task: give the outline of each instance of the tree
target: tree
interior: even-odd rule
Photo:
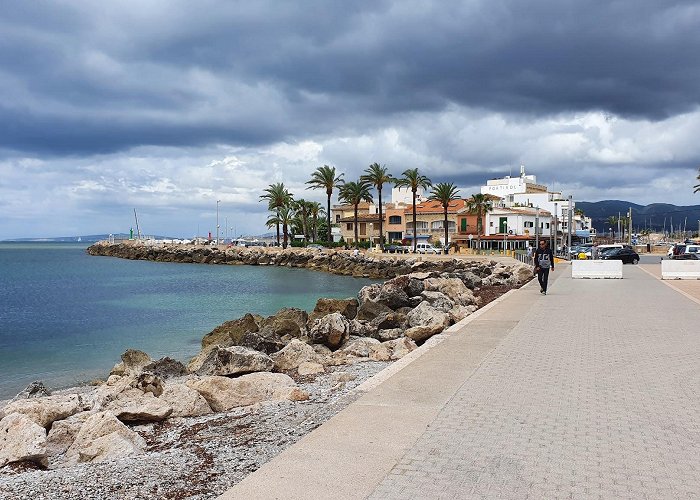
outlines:
[[[698,183],[698,184],[694,186],[694,193],[700,192],[700,183]],[[699,172],[697,177],[696,178],[699,182],[700,180],[700,169],[699,167]]]
[[[384,249],[383,226],[382,188],[384,183],[389,183],[394,181],[393,177],[389,174],[387,169],[385,166],[381,166],[377,163],[373,163],[365,170],[366,174],[361,176],[361,180],[368,182],[376,188],[378,193],[379,217],[379,235],[380,247],[383,252]]]
[[[334,188],[341,186],[343,182],[342,178],[343,174],[336,176],[336,168],[326,165],[321,166],[323,167],[318,167],[312,174],[310,180],[305,183],[309,185],[308,189],[325,189],[327,196],[327,214],[328,236],[327,241],[332,243],[331,224],[331,197]]]
[[[428,199],[434,200],[439,202],[443,208],[444,220],[445,246],[446,251],[449,252],[448,227],[448,208],[450,203],[457,198],[457,194],[459,191],[453,183],[438,183],[433,188]]]
[[[354,181],[344,183],[339,190],[339,199],[344,203],[353,205],[354,209],[354,225],[355,247],[358,248],[358,205],[363,201],[372,202],[373,198],[370,189],[371,184],[366,181],[360,180],[356,182]]]
[[[304,236],[305,240],[309,241],[308,240],[309,234],[309,230],[310,202],[303,199],[293,201],[292,207],[295,211],[295,215],[298,219],[301,232]]]
[[[480,194],[474,194],[467,200],[466,205],[469,212],[477,215],[477,232],[478,248],[480,248],[480,239],[483,229],[483,217],[493,209],[492,203],[489,199],[487,195],[479,193]]]
[[[324,213],[324,210],[319,202],[309,202],[309,214],[311,217],[311,233],[312,239],[315,244],[318,238],[318,233],[319,217],[322,217]]]
[[[416,196],[418,188],[428,189],[432,184],[430,180],[425,176],[419,174],[417,168],[415,169],[408,169],[404,171],[401,178],[395,180],[394,182],[397,187],[403,187],[410,188],[412,192],[413,237],[413,251],[416,252],[417,242],[416,200]]]
[[[288,192],[283,183],[278,183],[274,184],[270,184],[269,187],[264,190],[265,194],[261,195],[259,201],[268,200],[268,210],[274,211],[276,215],[278,215],[279,209],[290,204],[292,200],[292,194]],[[276,223],[276,233],[277,245],[280,246],[280,227],[279,223]]]
[[[286,249],[288,244],[289,232],[289,228],[294,222],[294,213],[290,206],[283,206],[278,209],[275,214],[271,215],[266,222],[266,227],[271,227],[275,225],[282,226],[283,238],[282,248]]]

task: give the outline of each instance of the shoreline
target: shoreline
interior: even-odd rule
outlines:
[[[250,334],[239,337],[236,328],[246,321],[261,333],[253,335],[254,349],[270,350],[277,366],[279,355],[293,346],[305,346],[321,371],[302,374],[304,362],[279,366],[274,370],[294,383],[294,396],[221,410],[201,416],[172,417],[149,423],[127,422],[130,431],[145,444],[141,452],[90,463],[61,465],[65,451],[49,457],[49,470],[22,461],[0,468],[0,492],[21,497],[81,498],[91,496],[120,498],[210,498],[221,493],[359,397],[369,380],[394,366],[395,362],[416,349],[415,339],[421,352],[449,333],[449,327],[533,277],[519,262],[471,261],[452,259],[378,258],[337,252],[321,257],[314,252],[294,250],[289,257],[258,263],[271,257],[265,252],[201,252],[202,263],[241,264],[241,260],[255,259],[256,265],[281,265],[319,270],[333,262],[339,274],[367,277],[370,273],[396,274],[397,270],[409,271],[403,276],[362,288],[357,299],[331,300],[332,307],[312,317],[323,298],[311,314],[285,309],[268,318],[247,316],[223,324],[202,338],[203,349],[188,366],[186,378],[176,379],[162,378],[165,388],[177,382],[194,388],[221,368],[221,355],[250,348]],[[127,392],[149,395],[128,388],[143,383],[143,375],[130,375],[124,353],[121,373],[116,365],[108,382],[96,388],[89,386],[58,391],[54,394],[72,394],[78,390],[91,394],[110,393],[106,406],[92,405],[90,412],[67,418],[66,423],[94,411],[119,410],[119,386],[127,383]],[[180,259],[184,252],[174,248],[153,252],[119,246],[119,254],[151,260]],[[346,323],[346,336],[338,343],[330,337],[318,338],[321,324],[333,317]],[[441,315],[447,321],[449,310],[452,319],[437,329],[407,320],[407,314],[420,307],[423,315]],[[399,329],[378,330],[377,325],[395,322]],[[391,356],[391,346],[406,346],[398,357]],[[296,320],[298,333],[283,335]],[[348,300],[356,302],[352,312],[347,312]],[[273,324],[274,338],[264,333]],[[384,338],[388,334],[400,336],[395,341]],[[330,312],[335,307],[349,318]],[[278,346],[269,348],[270,337]],[[54,426],[49,425],[49,443]],[[144,371],[147,381],[153,377]]]

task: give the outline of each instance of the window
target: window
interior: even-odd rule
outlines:
[[[460,218],[460,230],[466,232],[468,224],[467,225],[467,220],[466,218],[462,218],[461,220]]]
[[[389,217],[389,224],[401,224],[402,222],[402,217],[398,215],[394,215]]]
[[[353,223],[347,223],[346,226],[346,230],[350,231],[353,230]]]
[[[336,214],[335,219],[336,217],[336,221],[334,222],[339,223],[341,218],[340,214]]]

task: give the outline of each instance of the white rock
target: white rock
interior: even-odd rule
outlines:
[[[96,462],[115,459],[143,453],[147,445],[144,439],[117,419],[113,413],[106,411],[93,414],[84,422],[73,443],[66,453],[66,457],[62,465],[68,466],[83,462]]]
[[[0,422],[0,467],[12,462],[23,461],[31,461],[47,466],[46,443],[46,430],[26,415],[18,413],[9,413]]]
[[[381,343],[392,349],[391,360],[396,360],[400,359],[417,348],[417,346],[415,342],[409,338],[402,338]]]
[[[212,410],[217,412],[226,411],[234,407],[247,406],[265,401],[286,399],[296,401],[308,399],[308,394],[299,388],[291,377],[280,373],[259,372],[232,379],[218,376],[211,376],[187,381],[187,385],[197,391],[205,398]]]
[[[311,330],[309,336],[314,343],[319,343],[324,344],[330,348],[334,349],[342,345],[348,339],[350,330],[350,322],[346,317],[339,313],[333,313],[323,317],[316,321]]]
[[[204,350],[189,363],[188,368],[192,373],[200,375],[212,375],[231,376],[241,374],[263,371],[270,371],[273,367],[273,362],[270,357],[266,354],[250,348],[241,346],[235,346],[226,348],[215,345]]]
[[[145,393],[137,389],[129,389],[120,393],[117,398],[110,402],[105,408],[110,411],[120,420],[124,422],[150,422],[161,421],[172,415],[173,409],[167,402],[156,397],[150,392]]]
[[[47,453],[50,457],[65,453],[73,443],[84,422],[94,413],[92,412],[81,412],[66,419],[57,421],[53,423],[47,437]]]
[[[80,395],[74,394],[68,395],[59,395],[17,400],[8,404],[3,410],[5,414],[17,413],[21,413],[27,416],[40,426],[47,428],[56,420],[61,420],[89,408],[89,404],[83,401]]]
[[[410,328],[403,334],[407,337],[415,341],[423,341],[445,329],[450,323],[450,318],[448,314],[432,307],[426,302],[421,302],[418,306],[408,313],[407,317]]]
[[[289,344],[279,351],[269,356],[273,359],[275,369],[281,371],[285,371],[297,369],[301,363],[308,362],[317,362],[319,357],[314,348],[304,342],[294,338]],[[330,350],[326,348],[329,354]]]
[[[166,384],[163,393],[159,398],[172,407],[173,411],[170,417],[190,417],[206,415],[212,412],[207,402],[198,392],[184,384]]]
[[[373,347],[380,345],[380,341],[373,338],[362,337],[358,338],[353,338],[340,350],[349,355],[360,357],[369,357]]]

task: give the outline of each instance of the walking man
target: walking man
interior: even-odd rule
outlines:
[[[546,240],[539,240],[539,248],[535,251],[534,258],[535,269],[541,289],[542,294],[546,296],[549,271],[554,269],[554,258],[552,250],[550,249]]]

